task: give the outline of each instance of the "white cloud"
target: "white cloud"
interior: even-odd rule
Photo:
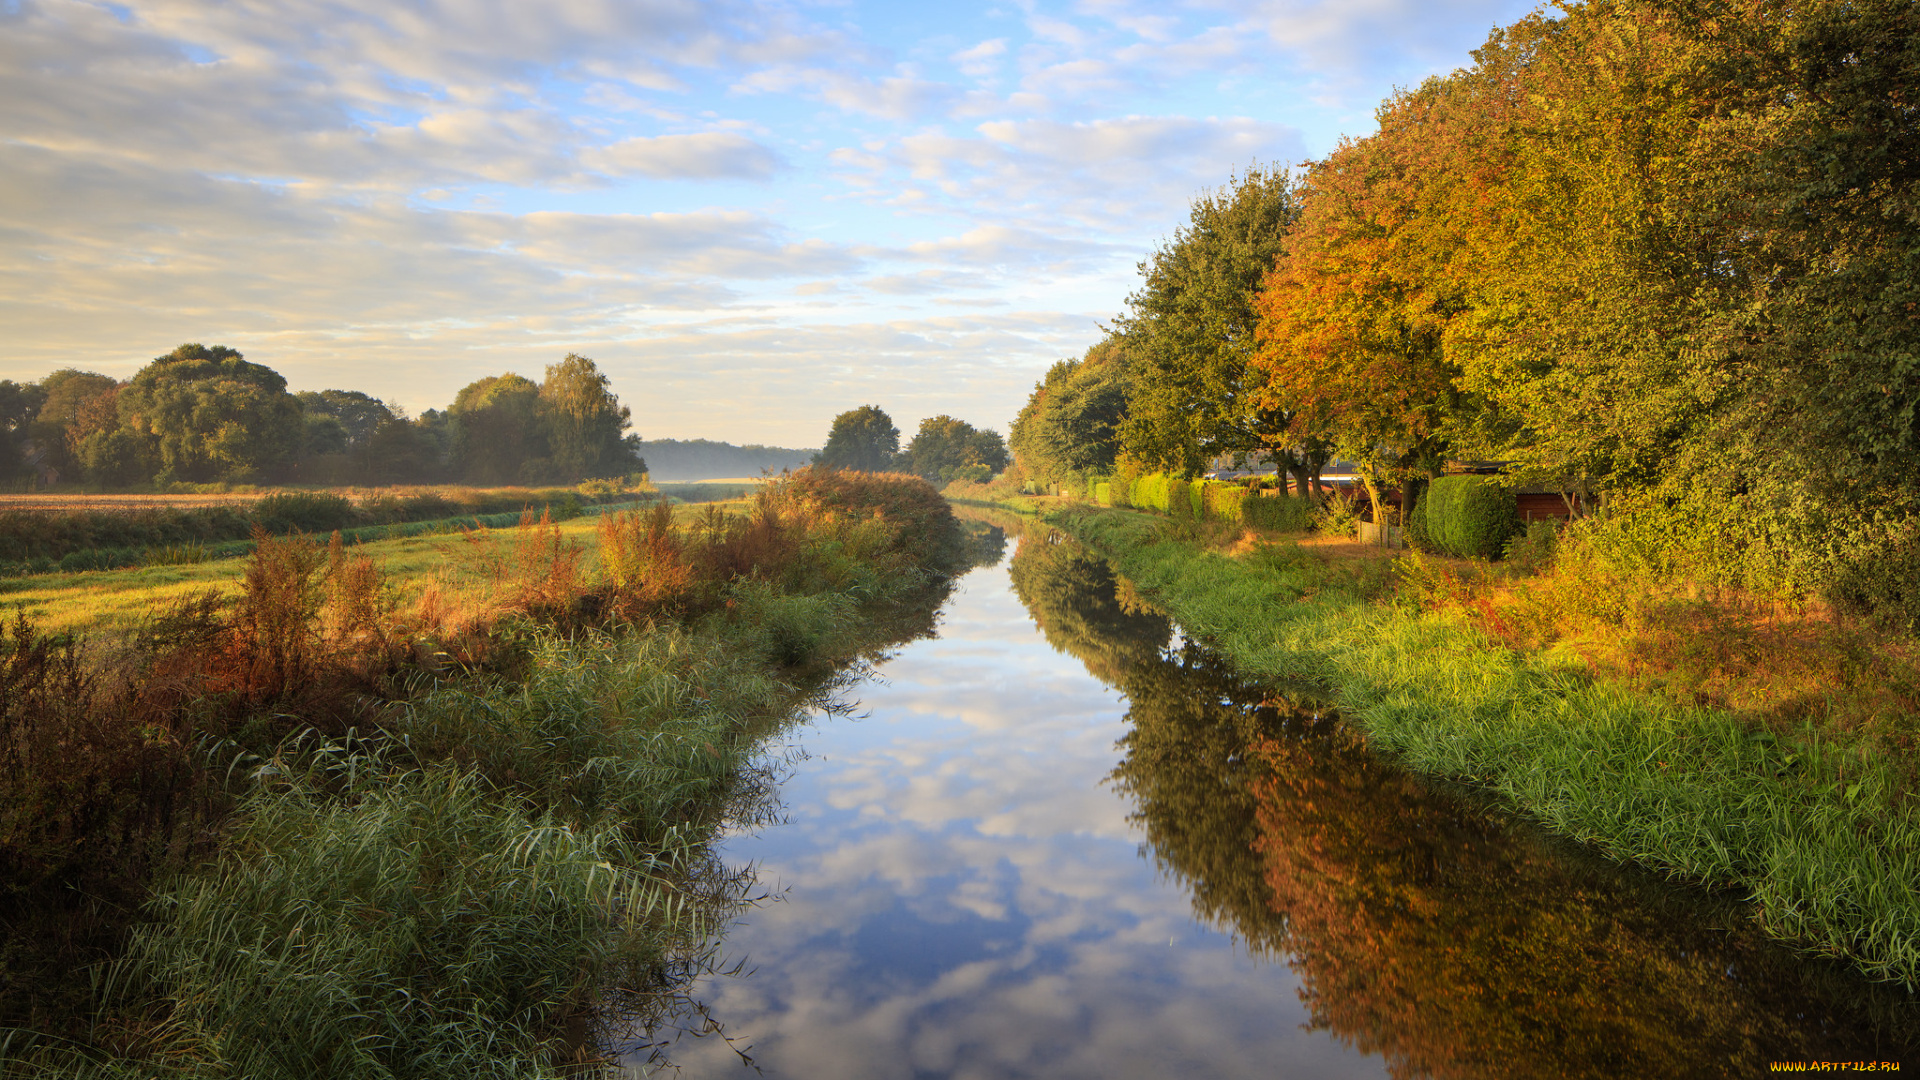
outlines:
[[[956,52],[950,58],[963,73],[975,79],[988,79],[998,73],[1007,50],[1007,40],[1002,37],[981,42],[967,49]]]
[[[297,386],[361,387],[418,408],[439,405],[477,373],[536,368],[571,349],[604,358],[650,433],[814,444],[831,416],[859,400],[888,399],[904,414],[950,412],[1002,426],[1049,361],[1082,351],[1121,300],[1143,246],[1178,222],[1192,193],[1252,158],[1295,160],[1303,151],[1294,105],[1253,108],[1216,90],[1218,79],[1311,79],[1331,97],[1370,104],[1363,65],[1457,63],[1444,22],[1492,20],[1455,0],[1433,10],[1376,0],[1351,6],[1242,0],[1179,9],[1129,0],[1081,0],[916,39],[853,9],[781,0],[436,0],[396,5],[386,0],[135,0],[124,7],[73,0],[0,3],[0,302],[10,338],[0,377],[30,379],[72,362],[123,374],[182,340],[222,341],[283,370]]]
[[[709,133],[632,138],[581,153],[581,162],[587,169],[614,176],[639,175],[667,179],[713,179],[720,178],[768,181],[783,164],[779,156],[759,143],[735,133],[713,132]]]

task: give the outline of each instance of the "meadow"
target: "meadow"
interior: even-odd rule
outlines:
[[[243,541],[226,557],[211,545],[181,545],[158,549],[152,565],[86,572],[55,572],[0,579],[0,604],[29,613],[44,632],[113,636],[123,634],[187,599],[208,594],[231,600],[241,596],[251,541]],[[494,528],[465,517],[421,524],[438,527],[413,535],[351,543],[347,550],[378,563],[395,604],[413,606],[430,593],[439,603],[477,619],[490,604],[501,562],[512,545],[522,511],[493,516]],[[598,559],[600,531],[598,514],[548,522],[561,543],[580,545],[590,564]],[[689,504],[672,507],[674,521],[684,528],[705,515],[703,507]],[[748,500],[737,498],[710,504],[723,513],[740,514],[749,508]]]

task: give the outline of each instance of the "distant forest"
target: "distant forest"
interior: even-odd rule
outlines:
[[[638,442],[637,449],[646,462],[652,479],[657,482],[683,482],[718,478],[755,477],[769,471],[776,474],[786,469],[797,469],[809,464],[818,450],[775,447],[752,444],[740,446],[703,439],[687,440],[661,439]]]
[[[221,483],[382,484],[459,482],[486,485],[566,483],[637,476],[648,469],[629,416],[594,361],[571,353],[546,369],[541,383],[511,372],[479,379],[460,390],[446,410],[429,409],[416,417],[362,392],[336,389],[290,393],[284,376],[228,347],[186,344],[155,360],[126,381],[74,369],[56,371],[34,383],[0,380],[0,490],[28,490],[78,482],[105,488]]]

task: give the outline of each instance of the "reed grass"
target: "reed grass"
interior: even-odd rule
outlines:
[[[1494,791],[1557,831],[1595,845],[1610,854],[1714,887],[1744,891],[1769,932],[1811,950],[1848,958],[1869,976],[1920,990],[1920,815],[1898,763],[1863,744],[1808,726],[1783,735],[1722,709],[1690,706],[1602,677],[1572,648],[1512,649],[1456,608],[1434,611],[1388,599],[1391,583],[1334,568],[1286,545],[1262,545],[1236,559],[1174,538],[1166,522],[1117,511],[1067,511],[1049,519],[1113,559],[1118,570],[1171,611],[1187,630],[1213,642],[1247,675],[1318,686],[1374,744],[1416,770],[1471,782]]]

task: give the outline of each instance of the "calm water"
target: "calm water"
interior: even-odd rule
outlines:
[[[969,574],[943,614],[938,637],[904,647],[858,690],[861,718],[826,718],[787,737],[794,763],[780,790],[786,821],[729,837],[724,858],[753,866],[772,899],[749,910],[728,931],[724,953],[750,970],[704,979],[695,994],[767,1077],[1460,1077],[1760,1075],[1772,1059],[1896,1058],[1911,1031],[1912,1003],[1755,939],[1737,909],[1610,867],[1384,765],[1307,701],[1243,685],[1134,596],[1098,559],[1043,533],[1028,533],[1011,559]],[[754,1076],[726,1041],[682,1038],[667,1050],[687,1078]]]

